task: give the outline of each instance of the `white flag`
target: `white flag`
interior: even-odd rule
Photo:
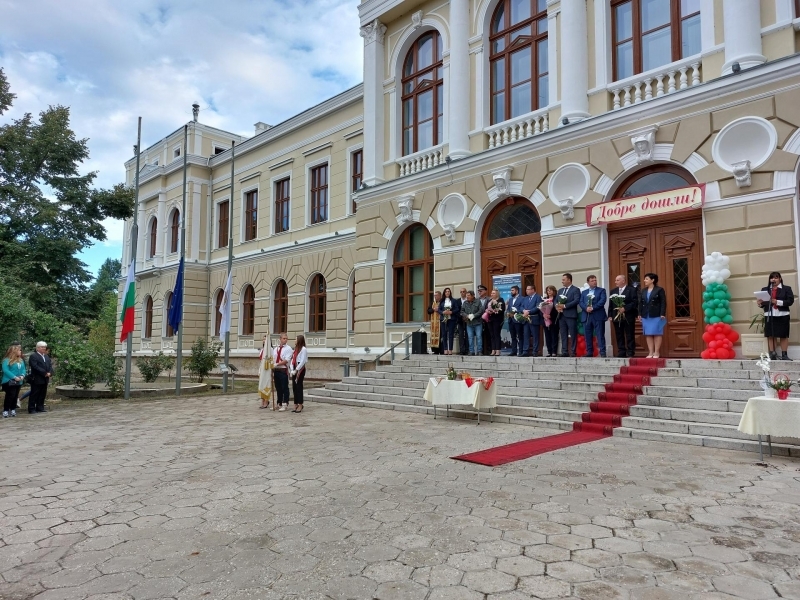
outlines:
[[[228,276],[224,290],[222,302],[219,309],[221,315],[220,330],[220,335],[230,332],[231,320],[231,310],[232,300],[231,296],[232,284],[232,269]]]

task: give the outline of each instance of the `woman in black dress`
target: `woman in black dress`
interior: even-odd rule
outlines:
[[[491,293],[491,297],[487,304],[486,312],[488,313],[488,321],[491,345],[491,355],[496,356],[500,356],[501,344],[501,332],[505,318],[505,302],[500,296],[498,290],[493,289]]]
[[[782,353],[780,360],[790,360],[787,353],[788,349],[790,322],[789,308],[794,302],[793,290],[788,286],[783,284],[780,272],[772,272],[769,276],[769,284],[761,290],[769,293],[771,298],[769,302],[757,300],[758,305],[764,312],[764,334],[767,339],[771,359],[777,359],[776,340],[780,345]]]

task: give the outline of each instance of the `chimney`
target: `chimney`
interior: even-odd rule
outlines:
[[[255,129],[255,135],[257,135],[265,131],[269,130],[272,126],[263,122],[258,122],[254,125]]]

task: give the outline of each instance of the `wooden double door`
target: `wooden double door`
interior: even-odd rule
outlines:
[[[658,285],[664,288],[667,300],[667,322],[660,356],[678,358],[698,358],[704,346],[702,341],[703,323],[701,274],[703,262],[702,216],[699,210],[682,212],[679,220],[640,220],[609,227],[609,270],[610,287],[618,274],[625,274],[629,283],[641,290],[643,275],[651,271],[659,276]],[[637,355],[647,355],[647,346],[641,330],[641,324],[636,324]],[[612,340],[616,350],[616,341],[612,331]]]

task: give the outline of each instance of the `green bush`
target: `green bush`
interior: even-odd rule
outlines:
[[[171,370],[174,366],[175,358],[164,354],[163,352],[159,352],[158,355],[139,357],[136,364],[145,382],[150,383],[155,382],[162,372]]]
[[[209,373],[216,368],[219,355],[222,344],[218,342],[213,342],[209,344],[204,338],[198,338],[192,346],[190,355],[184,367],[192,375],[196,377],[198,382],[202,383],[203,379],[207,377]]]

